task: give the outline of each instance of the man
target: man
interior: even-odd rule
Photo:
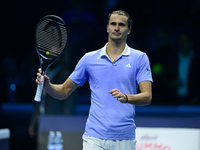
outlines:
[[[91,106],[83,137],[83,150],[135,150],[135,128],[136,128],[134,120],[135,110],[135,105],[147,105],[151,103],[152,96],[151,87],[152,78],[150,68],[149,61],[147,55],[141,51],[130,48],[126,43],[127,37],[130,34],[132,21],[129,15],[125,11],[113,11],[108,17],[107,31],[108,33],[108,43],[102,48],[96,51],[90,52],[85,54],[78,63],[75,69],[66,81],[62,84],[52,84],[47,76],[45,76],[45,82],[44,89],[55,98],[60,99],[66,99],[79,85],[82,86],[87,79],[89,83],[91,91]],[[36,80],[37,84],[41,84],[41,71],[40,69]],[[138,84],[140,89],[141,93],[137,94],[137,90]]]
[[[167,91],[170,93],[167,96],[167,98],[172,100],[173,101],[175,105],[199,105],[200,103],[200,86],[199,88],[200,81],[199,76],[200,72],[199,65],[200,65],[199,61],[199,57],[197,53],[195,53],[193,42],[192,38],[187,34],[185,33],[181,33],[178,38],[177,41],[177,51],[174,52],[170,54],[167,58],[168,61],[166,66],[165,77],[164,75],[165,80],[168,84],[167,83],[168,87]]]

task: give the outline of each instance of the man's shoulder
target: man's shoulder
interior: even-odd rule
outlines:
[[[130,54],[137,55],[142,55],[146,53],[140,50],[136,49],[130,47]]]
[[[97,49],[99,50],[94,50],[86,53],[86,55],[91,56],[92,56],[100,52],[101,49]]]
[[[82,62],[89,62],[93,61],[98,58],[100,57],[100,50],[102,49],[97,49],[99,50],[90,51],[85,53],[80,60]]]
[[[99,58],[101,49],[97,49],[97,50],[90,51],[86,53],[85,53],[84,57],[90,59],[95,58],[95,56],[98,56]]]

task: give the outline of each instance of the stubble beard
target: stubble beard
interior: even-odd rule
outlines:
[[[116,43],[120,43],[124,41],[125,39],[122,38],[122,36],[118,36],[120,37],[110,37],[111,40]]]

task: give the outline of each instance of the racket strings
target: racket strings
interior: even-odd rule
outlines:
[[[63,47],[65,44],[66,43],[62,44],[64,41],[61,41],[61,38],[54,33],[46,31],[40,30],[42,31],[38,30],[37,38],[38,42],[38,45],[44,46],[47,47],[45,46],[52,48],[50,47],[55,47],[55,46],[59,48],[60,49],[63,49]],[[66,38],[68,37],[64,38],[64,39],[68,39]],[[61,50],[57,50],[59,51]]]
[[[39,51],[41,47],[42,49],[46,50],[45,49],[49,51],[55,52],[59,53],[58,54],[62,51],[63,47],[61,47],[61,43],[59,39],[55,37],[52,38],[52,37],[47,34],[48,35],[46,35],[42,33],[43,34],[38,34],[37,43],[38,43]]]
[[[36,41],[38,49],[44,56],[48,50],[48,52],[49,52],[47,57],[56,57],[64,50],[67,40],[67,30],[63,23],[49,19],[45,19],[47,20],[43,20],[39,25],[37,29],[36,36]]]

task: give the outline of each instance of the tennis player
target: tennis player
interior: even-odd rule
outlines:
[[[75,68],[75,69],[63,84],[55,84],[51,83],[48,76],[44,76],[45,81],[44,88],[50,95],[60,100],[65,99],[79,86],[83,86],[87,79],[89,81],[91,92],[91,105],[88,118],[86,124],[85,131],[83,135],[83,150],[135,150],[135,146],[136,142],[135,137],[135,129],[136,127],[134,119],[135,113],[135,105],[147,105],[151,103],[152,95],[152,90],[151,86],[152,82],[152,76],[148,57],[145,53],[129,47],[126,43],[127,37],[131,31],[132,20],[126,12],[119,10],[109,14],[107,27],[108,37],[108,43],[106,43],[104,47],[98,50],[86,53],[79,61]],[[38,71],[36,81],[37,84],[41,84],[41,69]],[[137,88],[139,87],[141,92],[137,94]]]

